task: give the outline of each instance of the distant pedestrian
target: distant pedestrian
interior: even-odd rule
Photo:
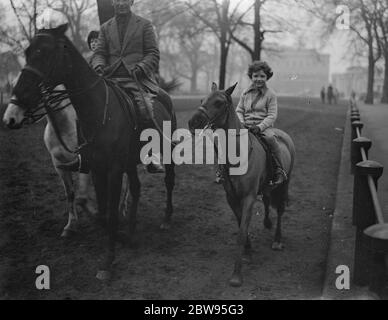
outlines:
[[[324,105],[325,103],[326,90],[325,87],[322,87],[320,94],[321,100]]]
[[[331,85],[330,84],[327,90],[327,96],[328,102],[331,106],[332,105],[334,97],[334,95],[333,86]]]
[[[333,91],[334,104],[336,105],[338,104],[339,96],[339,92],[337,88],[334,88]]]
[[[355,102],[356,100],[356,93],[353,89],[351,92],[351,100]]]

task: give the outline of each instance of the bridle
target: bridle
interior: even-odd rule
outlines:
[[[227,111],[223,110],[218,113],[213,117],[211,117],[208,113],[208,107],[205,105],[201,105],[198,109],[199,112],[207,119],[207,123],[203,129],[202,129],[201,133],[202,135],[204,131],[208,129],[215,130],[219,128],[215,124],[217,120],[218,120],[226,114],[227,118],[226,117],[225,122],[227,122],[230,114],[230,105],[227,105],[226,110]],[[228,97],[226,97],[229,104],[229,102],[230,102]]]
[[[64,37],[58,40],[54,38],[54,36],[48,33],[41,32],[41,33],[36,34],[36,37],[49,37],[57,42],[61,42],[59,46],[60,50],[54,59],[50,67],[47,75],[35,67],[27,63],[22,70],[22,74],[24,72],[32,73],[40,79],[39,89],[42,96],[38,104],[38,107],[32,110],[27,109],[23,123],[30,124],[35,123],[43,118],[43,117],[48,116],[51,120],[52,125],[58,139],[65,150],[71,153],[78,154],[82,148],[90,142],[87,142],[75,150],[70,150],[62,138],[58,127],[53,117],[53,113],[63,110],[71,105],[70,98],[77,96],[82,95],[96,87],[100,81],[104,81],[106,96],[106,100],[104,110],[104,118],[101,125],[105,125],[107,118],[107,110],[109,102],[109,90],[106,82],[104,78],[99,76],[90,86],[76,90],[70,90],[66,89],[62,90],[55,89],[56,85],[52,84],[48,85],[51,75],[55,73],[56,65],[57,61],[63,61],[66,57],[66,52],[65,51],[66,45]],[[23,108],[19,101],[12,99],[12,103]],[[71,73],[72,65],[66,68],[67,72],[65,76]],[[68,104],[62,105],[62,101],[69,99]],[[42,113],[41,110],[45,110]]]

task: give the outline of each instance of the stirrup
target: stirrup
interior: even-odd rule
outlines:
[[[214,182],[217,184],[224,184],[222,183],[226,180],[225,179],[222,169],[217,169],[216,172],[216,178]]]
[[[160,164],[151,163],[146,166],[147,172],[153,174],[164,173],[165,171],[164,166]]]
[[[277,168],[274,178],[271,182],[270,180],[270,186],[277,186],[282,184],[288,180],[288,177],[286,171],[281,168]]]

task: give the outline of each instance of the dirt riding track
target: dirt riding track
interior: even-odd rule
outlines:
[[[321,105],[317,100],[304,98],[282,98],[279,102],[281,115],[276,126],[287,131],[296,143],[297,159],[290,192],[291,202],[283,221],[285,252],[272,252],[271,247],[274,232],[263,228],[263,210],[258,202],[258,214],[253,217],[250,232],[252,236],[253,260],[250,265],[243,265],[244,283],[241,288],[232,288],[227,284],[233,268],[236,245],[237,226],[233,213],[228,207],[222,187],[214,184],[214,170],[212,166],[182,166],[177,168],[177,181],[174,203],[173,227],[169,232],[158,229],[163,217],[165,192],[162,176],[149,176],[139,169],[142,185],[142,196],[139,208],[136,244],[131,247],[118,246],[113,278],[109,283],[101,283],[95,277],[105,244],[105,232],[93,224],[90,215],[81,215],[80,232],[70,240],[63,240],[59,236],[66,222],[64,192],[43,144],[43,123],[17,131],[0,130],[0,299],[259,299],[318,298],[321,294],[336,187],[346,109],[346,105],[336,106]],[[177,99],[175,104],[180,127],[185,127],[199,99]],[[42,292],[35,289],[35,268],[39,265],[48,265],[51,272],[51,290]]]

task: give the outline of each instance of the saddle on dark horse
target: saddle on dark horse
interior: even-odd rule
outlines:
[[[172,128],[173,132],[176,128],[176,120],[170,96],[164,90],[160,88],[153,102],[153,110],[148,112],[148,117],[145,117],[143,112],[141,112],[131,91],[126,90],[113,80],[105,78],[106,83],[110,87],[120,103],[119,104],[122,109],[129,124],[131,124],[140,134],[143,129],[153,128],[159,131],[160,134],[163,134],[162,130],[164,121],[171,121]],[[78,171],[87,174],[90,170],[90,162],[92,146],[87,142],[79,127],[79,143],[81,147],[79,149],[79,157],[74,161],[70,163],[61,165],[60,169],[72,171]],[[149,166],[148,171],[152,173],[158,173],[164,171],[163,168],[152,163]]]

